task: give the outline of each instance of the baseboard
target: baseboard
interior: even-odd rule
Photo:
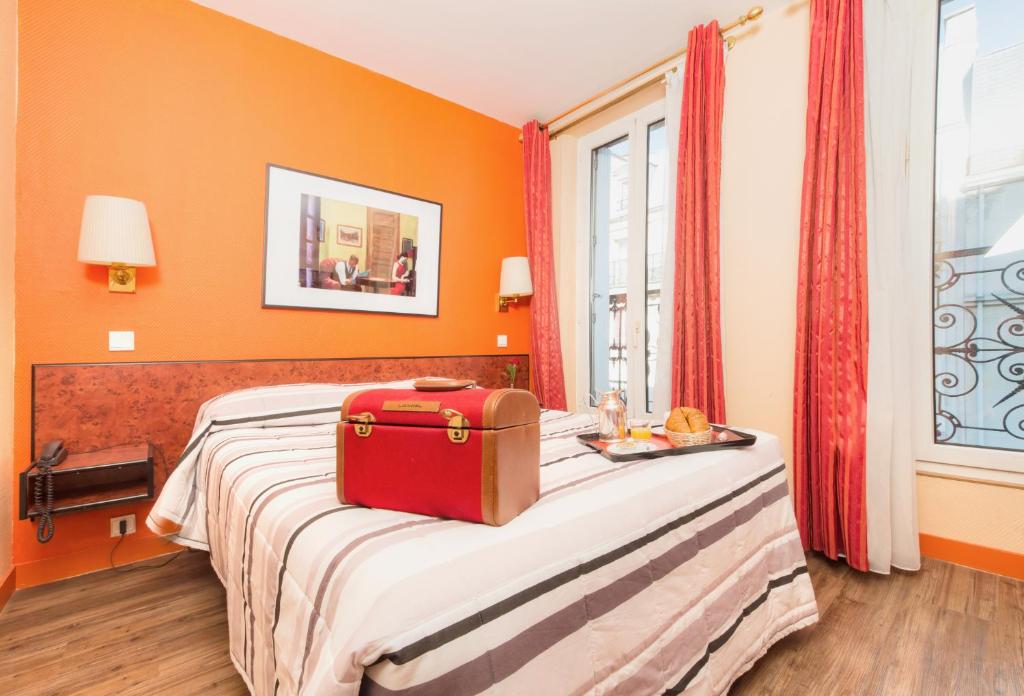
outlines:
[[[109,545],[82,549],[56,557],[18,564],[16,568],[16,587],[20,589],[57,581],[110,568],[110,550],[114,543],[113,538]],[[161,537],[145,536],[136,540],[126,539],[117,550],[115,560],[118,566],[163,555],[181,550],[184,548]]]
[[[921,555],[1024,581],[1024,554],[992,548],[922,533],[919,535]]]
[[[0,611],[2,611],[4,607],[14,592],[16,587],[16,568],[12,567],[6,577],[0,585]]]

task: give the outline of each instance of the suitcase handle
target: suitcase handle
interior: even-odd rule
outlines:
[[[414,382],[414,390],[431,392],[440,391],[453,391],[476,387],[476,382],[472,380],[438,379],[421,379]]]

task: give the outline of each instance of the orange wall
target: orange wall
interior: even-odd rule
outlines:
[[[15,128],[17,85],[17,0],[0,0],[0,511],[11,506],[12,427],[14,358],[14,297],[15,201]],[[8,518],[0,516],[0,608],[4,600],[2,587],[12,568],[12,528]]]
[[[423,92],[183,0],[91,0],[87,3],[22,0],[20,7],[20,94],[17,145],[17,296],[15,460],[19,469],[29,462],[31,363],[80,361],[470,354],[495,352],[496,333],[509,335],[508,353],[529,351],[528,312],[496,313],[493,306],[501,257],[524,254],[521,153],[516,129]],[[260,308],[265,165],[268,161],[443,202],[442,278],[439,319]],[[103,269],[77,263],[75,256],[83,198],[92,193],[124,195],[147,203],[159,266],[140,270],[137,295],[109,295]],[[28,523],[15,521],[15,559],[21,586],[105,565],[111,542],[107,520],[118,508],[58,518],[55,540],[38,546]],[[109,354],[106,349],[106,331],[129,328],[136,332],[136,353]],[[139,533],[124,554],[153,552],[154,541]]]

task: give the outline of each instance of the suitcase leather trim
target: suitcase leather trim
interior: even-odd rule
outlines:
[[[341,421],[344,422],[348,421],[349,412],[352,401],[360,395],[371,390],[358,390],[360,391],[355,391],[349,394],[344,401],[341,407]]]
[[[483,429],[496,430],[511,427],[517,427],[539,420],[539,414],[536,399],[531,393],[524,390],[503,388],[494,390],[488,397],[483,406],[483,421],[482,425]],[[500,424],[495,422],[499,404],[505,401],[510,401],[515,408],[510,410],[515,416]]]
[[[351,502],[345,498],[344,483],[344,463],[345,449],[344,444],[345,426],[348,420],[348,414],[351,403],[357,396],[367,390],[360,390],[352,393],[344,400],[341,409],[341,416],[340,421],[337,427],[337,442],[336,446],[337,460],[336,482],[337,494],[339,501],[343,503]]]
[[[484,432],[485,438],[491,436],[493,444],[492,466],[493,480],[489,505],[482,513],[488,524],[501,526],[513,519],[539,499],[540,477],[540,458],[539,447],[527,448],[525,442],[539,443],[540,425],[536,422],[517,427]],[[522,459],[528,450],[534,461],[526,462]],[[520,480],[514,484],[509,482],[510,476]],[[498,491],[507,491],[504,496],[498,495]],[[520,497],[514,500],[513,494]]]
[[[344,461],[345,451],[344,444],[345,422],[343,421],[337,425],[336,436],[337,440],[336,447],[337,458],[336,481],[337,496],[340,502],[345,503],[349,502],[345,499],[344,482]]]
[[[535,397],[529,392],[524,390],[503,388],[494,390],[489,394],[482,407],[481,422],[476,422],[471,416],[469,426],[472,430],[499,430],[528,424],[539,420],[539,411]],[[434,413],[447,408],[441,392],[436,394],[441,400],[388,400],[385,405],[411,404],[415,401],[417,407],[405,408],[382,408],[374,425],[418,425],[413,423],[391,422],[383,417],[383,413]],[[341,407],[341,422],[349,421],[351,404],[361,395],[376,389],[365,389],[353,392],[346,398]],[[439,419],[436,424],[431,423],[429,427],[445,427],[445,422]],[[499,405],[504,407],[501,422],[498,422]],[[435,403],[439,403],[440,409],[436,412],[433,407]]]
[[[482,434],[483,439],[481,451],[482,457],[481,482],[481,514],[482,522],[489,525],[495,525],[495,516],[496,482],[497,474],[496,469],[497,463],[495,450],[497,433],[485,430]]]

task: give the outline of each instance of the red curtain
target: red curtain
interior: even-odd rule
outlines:
[[[548,133],[535,120],[523,126],[525,208],[528,256],[534,291],[531,301],[531,340],[532,352],[531,367],[534,383],[534,391],[540,403],[547,408],[565,410],[566,406],[554,268],[551,197],[551,169]]]
[[[694,27],[689,33],[679,137],[677,185],[676,190],[674,321],[672,361],[672,404],[696,407],[704,411],[711,422],[725,423],[725,409],[720,316],[719,257],[719,212],[721,157],[721,134],[725,77],[723,45],[716,20],[708,25]]]
[[[865,505],[865,468],[868,335],[862,0],[811,0],[812,16],[805,158],[801,216],[794,401],[794,504],[804,547],[819,550],[832,559],[844,554],[849,565],[860,570],[868,570]]]

